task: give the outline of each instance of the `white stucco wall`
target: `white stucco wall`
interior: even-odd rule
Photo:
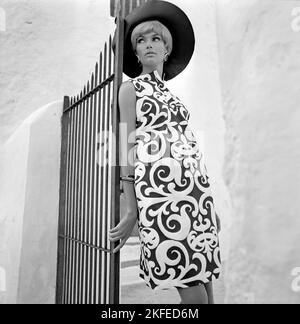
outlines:
[[[235,303],[300,303],[300,294],[292,291],[291,284],[293,279],[291,275],[292,269],[300,266],[300,220],[299,216],[300,174],[299,170],[300,160],[299,148],[300,140],[299,134],[300,116],[299,104],[300,98],[300,33],[293,32],[291,25],[293,18],[291,14],[293,8],[300,6],[298,1],[258,1],[254,0],[234,1],[217,0],[217,13],[220,71],[222,91],[222,101],[226,126],[226,145],[224,174],[233,203],[230,252],[227,264],[226,279],[226,302]]]
[[[7,146],[3,148],[1,154],[0,183],[0,266],[2,269],[2,275],[1,279],[3,289],[0,289],[0,303],[15,303],[17,299],[22,242],[23,214],[25,202],[26,179],[28,155],[29,133],[28,127],[23,127],[16,132],[12,138],[8,141]]]
[[[0,303],[54,303],[55,297],[56,271],[59,192],[60,149],[61,137],[60,121],[62,109],[62,101],[58,101],[41,108],[24,121],[16,133],[7,141],[2,153],[2,165],[0,177],[0,204],[1,208],[0,221],[0,266],[3,270],[6,278],[5,285],[5,290],[0,291]]]
[[[56,100],[62,100],[65,95],[75,96],[87,82],[95,68],[95,63],[99,58],[99,54],[108,38],[109,33],[113,33],[115,24],[109,14],[110,0],[0,0],[0,6],[6,13],[6,31],[0,31],[0,87],[1,91],[0,102],[0,147],[12,135],[25,119],[40,107]]]

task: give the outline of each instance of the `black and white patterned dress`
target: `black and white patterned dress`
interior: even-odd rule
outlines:
[[[188,127],[188,123],[190,114],[178,98],[171,94],[156,70],[150,73],[140,76],[130,80],[134,86],[136,93],[136,134],[134,150],[135,182],[135,191],[139,208],[138,219],[139,236],[141,245],[140,268],[140,276],[151,289],[168,289],[176,287],[184,288],[208,282],[219,277],[221,263],[214,204],[208,179],[207,171],[202,154],[192,132]]]

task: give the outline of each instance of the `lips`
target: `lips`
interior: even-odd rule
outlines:
[[[145,54],[147,55],[145,56],[150,55],[155,55],[157,54],[153,52],[149,52]]]

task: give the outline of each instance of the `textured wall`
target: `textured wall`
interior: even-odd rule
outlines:
[[[300,139],[299,135],[300,115],[299,105],[300,99],[300,33],[292,30],[291,25],[293,18],[291,14],[293,8],[299,6],[298,1],[236,1],[217,0],[217,13],[220,71],[224,116],[226,123],[226,149],[224,175],[233,203],[230,252],[226,270],[227,302],[240,303],[269,303],[300,302],[300,294],[292,291],[291,284],[293,279],[291,275],[292,269],[300,266],[300,220],[299,216],[300,174],[299,170],[300,158]]]
[[[0,32],[0,87],[1,91],[0,102],[0,147],[8,138],[29,115],[39,108],[56,100],[62,100],[64,95],[75,95],[81,90],[95,68],[95,64],[106,40],[108,40],[108,35],[114,31],[114,19],[109,17],[109,0],[0,0],[0,5],[6,12],[6,32]]]

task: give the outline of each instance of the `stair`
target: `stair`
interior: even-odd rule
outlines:
[[[172,289],[167,291],[155,291],[150,288],[146,286],[145,282],[139,276],[140,245],[138,237],[130,237],[124,246],[121,250],[120,256],[121,260],[121,271],[120,275],[121,285],[121,304],[179,304],[180,300],[179,296],[176,289]]]

